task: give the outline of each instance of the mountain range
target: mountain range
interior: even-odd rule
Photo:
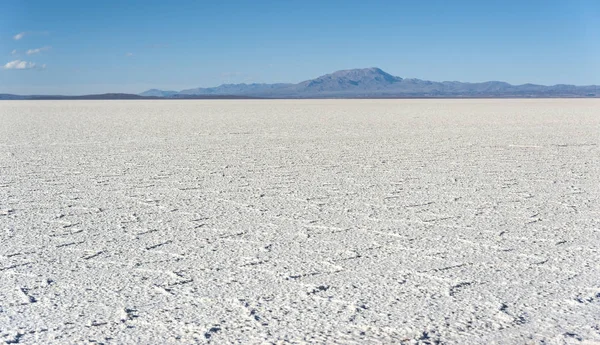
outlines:
[[[578,97],[600,97],[600,85],[578,86],[561,84],[549,86],[531,84],[513,85],[505,82],[493,81],[474,83],[451,81],[438,82],[394,76],[378,68],[342,70],[298,83],[254,84],[224,84],[216,87],[188,89],[179,91],[167,91],[155,89],[148,90],[137,95],[133,94],[113,93],[94,95],[71,96],[51,95],[31,95],[27,96],[7,94],[0,94],[0,100],[18,100],[22,99],[37,100],[48,99],[52,100],[71,99],[236,99],[259,98],[437,98],[511,98]]]
[[[437,82],[418,79],[403,78],[391,75],[378,68],[371,68],[344,70],[339,71],[295,84],[289,83],[267,84],[224,84],[216,87],[187,89],[179,91],[166,91],[155,89],[147,90],[139,95],[163,98],[186,98],[190,96],[241,96],[267,98],[373,98],[420,97],[600,97],[600,86],[578,86],[561,84],[549,86],[531,84],[513,85],[505,82],[495,81],[476,83],[469,83],[454,81]]]

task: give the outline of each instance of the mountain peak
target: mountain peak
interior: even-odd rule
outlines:
[[[388,81],[392,82],[401,80],[401,78],[393,76],[376,67],[372,67],[368,68],[356,69],[340,70],[324,76],[332,76],[340,78],[362,79],[367,78],[375,78],[380,77]]]

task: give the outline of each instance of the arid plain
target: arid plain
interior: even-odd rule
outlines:
[[[276,100],[208,101],[0,101],[0,341],[26,344],[111,343],[190,343],[491,344],[600,344],[600,100],[580,99],[480,100]]]

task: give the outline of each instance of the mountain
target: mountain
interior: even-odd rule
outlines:
[[[342,70],[295,84],[284,83],[276,84],[224,84],[218,87],[189,89],[178,92],[173,91],[149,90],[140,95],[172,98],[179,98],[193,96],[210,95],[214,96],[222,95],[274,98],[375,98],[380,97],[387,98],[410,97],[600,97],[600,87],[594,85],[588,86],[560,85],[548,86],[531,84],[513,85],[499,81],[493,81],[478,83],[469,83],[454,81],[437,82],[411,78],[404,79],[387,73],[380,69],[375,67],[360,69]]]
[[[368,91],[383,90],[392,88],[397,84],[402,82],[402,78],[393,76],[385,72],[378,68],[367,68],[363,69],[343,70],[322,76],[315,79],[305,81],[298,84],[296,90],[303,92],[312,93],[348,91]]]

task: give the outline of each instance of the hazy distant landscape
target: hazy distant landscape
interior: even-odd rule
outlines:
[[[179,91],[168,91],[156,89],[147,90],[139,94],[108,94],[73,96],[32,95],[28,96],[0,94],[0,99],[138,99],[227,99],[260,98],[283,99],[308,98],[513,98],[600,97],[600,86],[594,85],[584,86],[566,85],[562,84],[549,86],[531,84],[513,85],[499,81],[493,81],[478,83],[470,83],[454,81],[436,82],[417,79],[409,79],[393,76],[378,68],[365,68],[339,71],[296,84],[287,83],[267,84],[224,84],[217,87],[188,89]]]
[[[148,344],[184,343],[461,344],[597,344],[600,340],[600,235],[599,99],[494,100],[433,100],[317,100],[113,101],[5,101],[0,104],[0,339],[7,344],[123,343]],[[383,83],[405,83],[371,71]],[[317,88],[327,89],[330,79],[325,77]]]

